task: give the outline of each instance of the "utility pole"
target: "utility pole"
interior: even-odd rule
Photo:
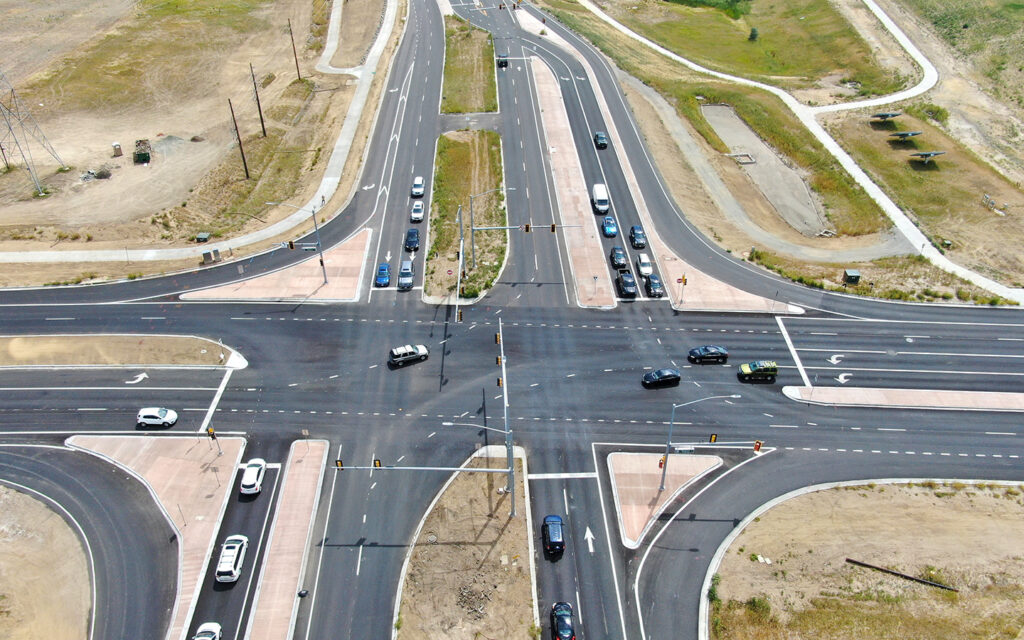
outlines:
[[[301,80],[302,78],[297,57],[297,53],[291,24],[289,17],[288,22],[288,28],[291,41],[291,45],[293,50],[293,55],[295,63],[297,74],[298,79]]]
[[[229,97],[228,101],[237,141],[238,141],[241,157],[245,173],[245,178],[248,180],[250,176],[244,152],[243,145],[238,127],[236,118],[233,110],[233,106]]]
[[[265,126],[264,118],[262,112],[259,95],[252,64],[250,62],[250,69],[254,90],[254,94],[261,125],[262,134],[264,138],[267,136]]]

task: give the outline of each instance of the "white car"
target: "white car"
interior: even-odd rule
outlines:
[[[266,469],[266,461],[260,458],[254,458],[247,462],[244,469],[240,485],[240,493],[244,495],[252,495],[260,493]]]
[[[415,198],[423,197],[425,193],[425,182],[423,177],[419,176],[414,178],[411,190],[411,196]]]
[[[220,624],[213,622],[207,622],[200,625],[197,630],[195,635],[193,636],[193,640],[221,640],[222,636],[222,629]]]
[[[141,427],[146,426],[157,426],[168,427],[174,425],[178,419],[178,414],[174,411],[169,409],[157,407],[148,407],[139,410],[137,417],[137,426]]]
[[[653,273],[653,266],[648,254],[642,253],[637,256],[636,261],[637,270],[640,276],[645,278],[649,276]]]
[[[243,535],[237,534],[228,537],[222,545],[214,580],[221,583],[232,583],[238,581],[248,544],[248,538]]]
[[[411,222],[421,222],[424,218],[424,205],[422,201],[414,201],[412,207],[410,216]]]

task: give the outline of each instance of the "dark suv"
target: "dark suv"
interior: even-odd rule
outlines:
[[[631,272],[627,269],[620,269],[616,281],[620,297],[636,297],[637,293],[637,287],[635,279]]]
[[[418,250],[420,246],[420,236],[419,229],[414,228],[410,228],[407,232],[405,239],[404,248],[406,251],[411,252]]]
[[[611,248],[610,259],[613,268],[618,269],[624,268],[628,266],[628,258],[623,248],[619,246],[615,246]]]
[[[604,132],[599,131],[595,132],[593,137],[596,149],[604,149],[608,147],[608,140],[607,136]]]
[[[549,515],[544,517],[542,528],[542,537],[544,550],[548,555],[555,556],[562,554],[565,548],[563,521],[558,515]]]
[[[647,247],[647,239],[644,231],[641,226],[635,225],[630,228],[629,235],[630,242],[635,249],[642,249]]]

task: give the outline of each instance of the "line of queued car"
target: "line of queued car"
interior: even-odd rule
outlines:
[[[743,382],[765,381],[773,384],[779,371],[776,361],[763,360],[741,363],[736,376]],[[694,364],[703,364],[707,363],[726,364],[729,356],[728,350],[724,346],[714,345],[704,345],[690,349],[687,356],[688,361]],[[641,381],[643,386],[648,388],[672,386],[679,385],[682,376],[677,368],[666,367],[643,373]]]
[[[228,536],[222,544],[213,577],[218,584],[229,584],[237,582],[241,574],[249,543],[248,537],[241,534],[234,534]],[[247,496],[260,494],[267,466],[266,460],[259,458],[253,458],[248,461],[243,468],[239,489],[240,494]],[[216,622],[206,622],[199,625],[192,640],[222,640],[222,626]]]

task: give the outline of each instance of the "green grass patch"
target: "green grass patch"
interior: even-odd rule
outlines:
[[[682,56],[714,69],[789,87],[807,86],[826,76],[838,75],[846,81],[858,82],[860,95],[888,94],[905,86],[905,79],[876,65],[869,46],[828,0],[789,0],[785,2],[748,2],[732,0],[675,0],[675,3],[649,3],[639,5],[639,9],[618,12],[617,17],[629,27]],[[759,35],[753,41],[750,36],[753,27]]]
[[[1019,106],[1024,106],[1024,51],[1024,2],[1013,0],[975,0],[951,2],[947,0],[905,0],[904,4],[930,23],[941,37],[960,54],[966,57],[989,81],[989,89],[1002,99],[1014,102]]]
[[[489,33],[471,26],[466,22],[454,16],[446,16],[446,49],[441,109],[442,113],[461,113],[492,112],[497,110],[497,97],[493,40]]]
[[[19,90],[26,102],[42,102],[49,109],[116,109],[154,106],[167,99],[168,95],[191,97],[205,95],[209,90],[209,85],[196,79],[207,71],[212,73],[220,61],[214,53],[232,51],[245,35],[266,29],[268,25],[259,15],[270,0],[144,0],[136,5],[133,17],[120,23],[117,30],[100,38],[84,49],[65,58],[52,70]]]
[[[493,285],[503,263],[507,249],[506,231],[480,231],[476,233],[476,268],[472,269],[472,261],[469,206],[470,196],[502,188],[502,169],[500,136],[494,131],[462,131],[442,136],[438,141],[433,197],[431,205],[430,246],[426,259],[425,294],[430,295],[445,295],[454,291],[457,283],[459,264],[458,252],[460,235],[457,215],[459,206],[463,206],[464,262],[466,274],[462,279],[463,297],[475,297]],[[506,226],[507,221],[501,190],[473,198],[473,218],[476,226]]]
[[[785,105],[773,95],[751,88],[708,80],[681,72],[682,67],[635,43],[609,35],[606,27],[594,21],[588,12],[561,0],[545,0],[544,4],[563,22],[595,43],[624,70],[654,88],[674,106],[681,117],[686,119],[716,150],[725,153],[729,151],[699,111],[701,103],[729,103],[752,129],[782,155],[807,171],[809,187],[820,197],[829,220],[839,235],[858,235],[869,234],[889,228],[892,224],[863,190],[827,151],[809,133]]]

